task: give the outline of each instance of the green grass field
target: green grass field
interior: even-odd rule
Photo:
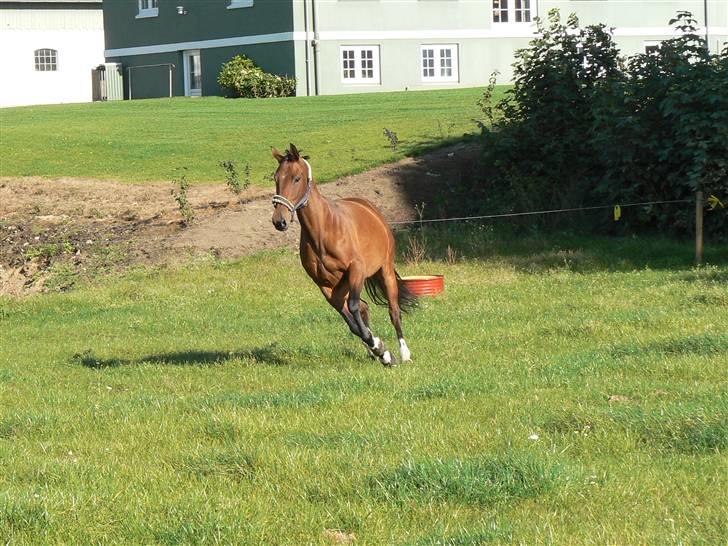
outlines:
[[[458,258],[401,265],[401,273],[445,273],[447,292],[425,302],[403,323],[415,362],[389,370],[371,361],[305,275],[292,252],[267,253],[234,262],[205,261],[182,268],[133,271],[64,293],[0,300],[0,537],[9,544],[161,543],[327,544],[333,529],[356,536],[356,544],[721,544],[728,536],[725,508],[728,504],[728,406],[726,364],[728,360],[728,248],[711,246],[706,257],[713,265],[693,269],[691,245],[656,239],[499,239],[489,230],[478,230],[454,243]],[[393,345],[393,334],[382,308],[374,316],[375,331]],[[455,235],[430,236],[434,259],[444,247]]]
[[[293,142],[313,157],[318,181],[327,181],[432,148],[477,132],[473,119],[481,116],[476,103],[483,89],[466,89],[278,99],[238,100],[211,97],[199,99],[161,99],[87,104],[8,108],[0,110],[0,137],[3,147],[0,176],[64,176],[109,179],[138,182],[176,179],[184,167],[191,182],[219,182],[224,180],[224,172],[219,165],[220,161],[235,160],[242,177],[245,163],[250,165],[250,183],[267,186],[273,169],[270,154],[270,146],[282,148]],[[398,151],[391,151],[389,139],[383,134],[385,127],[395,132],[400,142]]]

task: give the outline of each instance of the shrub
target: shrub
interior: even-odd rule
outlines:
[[[517,51],[514,67],[514,86],[501,101],[493,105],[487,89],[481,107],[491,127],[483,126],[484,168],[487,177],[469,191],[475,208],[469,212],[519,211],[692,198],[698,189],[723,199],[728,196],[728,75],[728,48],[718,55],[710,55],[697,33],[691,14],[681,11],[672,22],[682,34],[661,44],[657,54],[639,54],[627,59],[620,58],[610,31],[603,24],[580,28],[574,14],[563,25],[557,10],[550,11],[547,22],[538,21],[540,35],[530,42],[530,48]],[[631,210],[619,224],[632,228],[670,230],[683,233],[691,228],[693,208],[686,204]],[[723,217],[713,222],[706,218],[706,231],[728,237],[725,210],[712,213]],[[553,215],[540,222],[578,221],[580,226],[596,215],[585,217]],[[592,227],[603,226],[604,219],[592,221]]]
[[[295,96],[296,79],[267,73],[250,59],[243,55],[238,55],[223,65],[218,78],[218,82],[226,91],[229,96],[237,97],[258,98]]]
[[[704,45],[703,39],[696,34],[696,22],[688,12],[679,12],[677,18],[671,21],[683,34],[661,43],[656,54],[640,54],[628,59],[625,78],[609,88],[610,93],[596,106],[592,142],[602,155],[604,171],[597,193],[606,200],[641,201],[691,199],[699,189],[707,196],[714,194],[724,200],[728,195],[728,59],[728,48],[719,55],[710,55]],[[643,210],[641,217],[636,219],[639,224],[665,230],[677,230],[684,232],[692,228],[694,214],[691,208],[680,206],[667,209],[660,207]],[[706,217],[706,228],[716,234],[728,235],[724,212],[722,222],[711,222]]]

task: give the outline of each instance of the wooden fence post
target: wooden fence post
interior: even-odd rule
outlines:
[[[696,265],[701,265],[703,258],[703,191],[696,191],[696,206],[695,211],[696,215],[695,228],[695,261]]]

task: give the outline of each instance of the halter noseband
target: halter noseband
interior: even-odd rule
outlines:
[[[273,206],[280,204],[286,207],[292,213],[292,222],[295,217],[294,212],[306,206],[310,197],[312,186],[312,170],[310,164],[304,159],[302,159],[306,165],[308,170],[307,186],[306,191],[302,199],[295,205],[288,199],[280,194],[275,194],[272,199]]]

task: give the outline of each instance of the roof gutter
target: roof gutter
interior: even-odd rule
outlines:
[[[319,84],[320,80],[319,73],[319,35],[317,21],[317,9],[316,0],[311,0],[312,8],[312,19],[314,38],[312,42],[313,48],[314,78],[314,90],[315,95],[319,96]]]

